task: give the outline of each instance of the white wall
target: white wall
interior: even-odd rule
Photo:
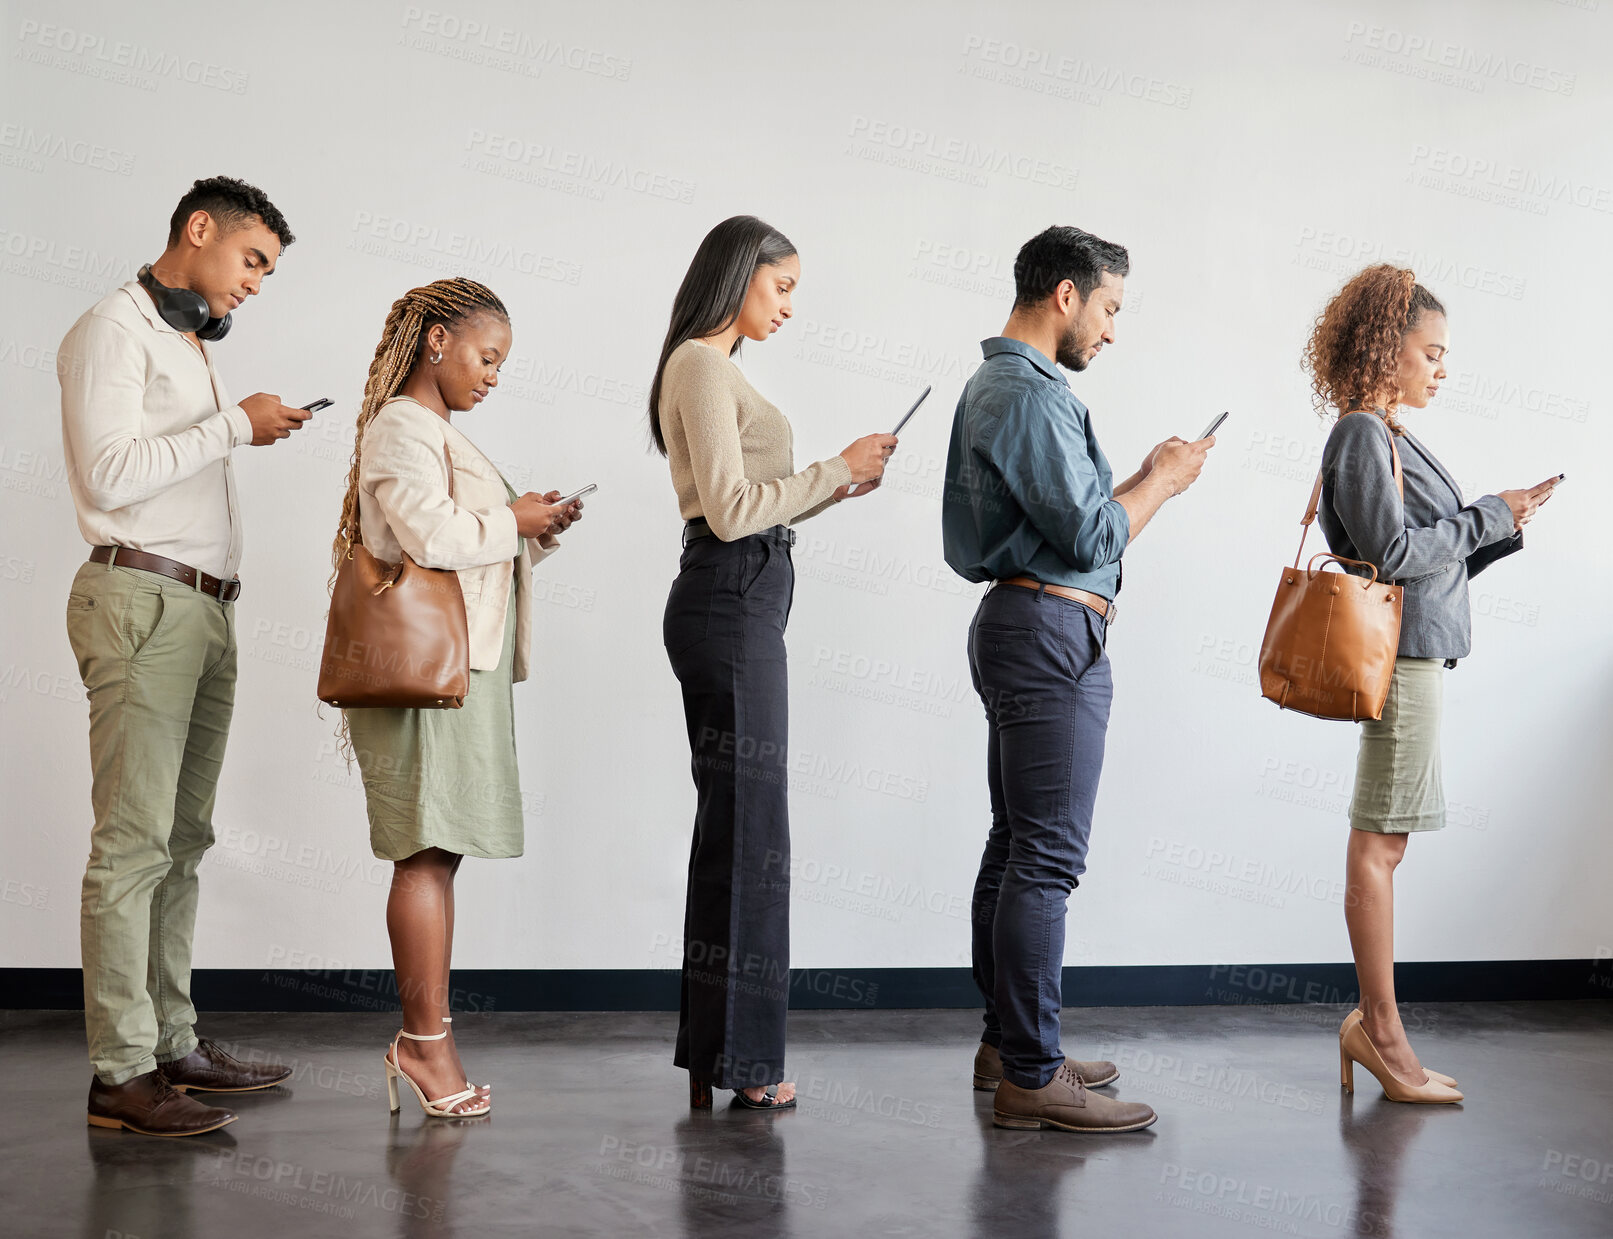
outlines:
[[[964,965],[968,897],[987,822],[983,716],[968,687],[963,638],[976,595],[944,567],[938,497],[951,411],[983,339],[1003,326],[1017,246],[1049,223],[1074,223],[1130,246],[1134,265],[1117,345],[1074,380],[1122,477],[1154,442],[1233,411],[1199,485],[1166,508],[1132,552],[1110,646],[1118,689],[1088,874],[1072,903],[1069,964],[1346,959],[1339,886],[1356,729],[1281,713],[1258,697],[1252,662],[1324,438],[1297,361],[1311,319],[1344,276],[1370,260],[1410,263],[1451,309],[1453,374],[1435,406],[1411,422],[1473,495],[1570,473],[1517,555],[1475,582],[1474,655],[1449,677],[1445,769],[1454,826],[1413,846],[1401,879],[1400,954],[1407,959],[1575,957],[1608,950],[1609,570],[1605,524],[1607,270],[1613,257],[1613,174],[1606,137],[1613,8],[1610,2],[1025,4],[818,4],[786,17],[763,5],[289,4],[259,8],[23,2],[5,3],[1,102],[0,589],[5,849],[0,881],[0,965],[76,965],[77,898],[90,824],[85,708],[62,623],[68,583],[84,555],[63,476],[52,349],[82,310],[159,251],[168,212],[194,176],[229,172],[265,187],[300,238],[218,353],[231,390],[337,403],[290,443],[236,453],[249,526],[236,715],[197,931],[199,966],[386,965],[384,865],[370,857],[358,780],[336,757],[313,696],[328,555],[364,375],[390,301],[412,286],[454,272],[485,278],[511,306],[516,348],[497,397],[463,424],[522,488],[602,488],[563,552],[541,568],[536,677],[517,691],[528,854],[463,869],[458,963],[466,967],[674,967],[693,799],[678,691],[660,644],[660,611],[677,562],[679,521],[663,461],[645,451],[643,399],[675,287],[702,233],[727,214],[754,211],[787,231],[804,257],[796,320],[744,360],[752,379],[793,418],[800,465],[885,426],[925,381],[936,384],[881,493],[803,526],[791,633],[798,966]]]

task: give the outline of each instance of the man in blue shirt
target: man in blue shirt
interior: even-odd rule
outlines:
[[[1114,337],[1129,262],[1126,250],[1073,227],[1052,227],[1025,243],[1015,262],[1016,302],[1002,335],[982,342],[985,361],[966,385],[955,414],[943,498],[943,541],[949,566],[971,582],[994,582],[977,609],[969,634],[970,671],[988,718],[988,769],[992,822],[973,897],[973,973],[986,1002],[985,1029],[973,1070],[976,1088],[995,1088],[994,1121],[1000,1127],[1102,1132],[1135,1131],[1156,1121],[1152,1108],[1087,1091],[1118,1078],[1114,1064],[1066,1059],[1059,1038],[1066,905],[1083,871],[1112,695],[1112,680],[1104,646],[1124,552],[1164,502],[1196,480],[1214,437],[1190,444],[1174,437],[1154,447],[1137,472],[1116,486],[1087,414],[1058,368],[1081,371]]]

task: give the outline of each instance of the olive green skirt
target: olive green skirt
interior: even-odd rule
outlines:
[[[1446,804],[1443,791],[1440,752],[1444,659],[1399,657],[1396,662],[1381,720],[1363,720],[1353,796],[1349,809],[1350,824],[1354,829],[1382,833],[1402,833],[1441,829],[1446,823]]]
[[[379,859],[399,861],[428,848],[483,858],[516,858],[524,851],[524,825],[515,742],[512,684],[516,622],[515,596],[513,590],[507,608],[502,654],[496,670],[471,670],[468,695],[460,709],[367,708],[346,711],[349,731],[364,783],[372,849]]]

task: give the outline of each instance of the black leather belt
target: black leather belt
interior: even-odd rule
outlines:
[[[107,545],[93,547],[90,556],[91,562],[127,567],[160,574],[213,596],[222,602],[232,602],[238,598],[241,588],[240,578],[222,580],[172,559],[128,548]]]
[[[687,546],[694,539],[716,535],[704,518],[697,517],[686,522],[683,534],[683,545]],[[753,536],[771,537],[793,546],[796,542],[796,533],[790,526],[780,524],[758,531]]]

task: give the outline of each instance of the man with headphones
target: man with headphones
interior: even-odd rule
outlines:
[[[66,470],[81,532],[93,550],[75,576],[67,607],[67,630],[88,696],[94,824],[81,904],[81,944],[89,1053],[95,1073],[88,1098],[89,1124],[178,1137],[218,1129],[236,1116],[188,1097],[187,1090],[238,1092],[270,1087],[291,1074],[283,1066],[242,1063],[195,1033],[190,978],[199,861],[214,839],[211,818],[233,705],[237,651],[233,602],[239,595],[242,527],[230,454],[236,447],[273,445],[311,416],[262,392],[233,404],[216,372],[209,344],[225,337],[234,310],[255,294],[294,235],[263,191],[231,177],[197,180],[172,214],[166,249],[158,260],[89,309],[70,329],[58,352]]]

